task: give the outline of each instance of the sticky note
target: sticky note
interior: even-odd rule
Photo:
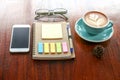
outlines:
[[[42,24],[42,39],[53,39],[62,38],[63,37],[62,34],[62,27],[60,23],[53,23],[55,24],[48,23],[44,23],[46,24]]]
[[[59,42],[57,42],[56,45],[56,49],[57,53],[61,53],[62,51],[61,43]]]
[[[44,53],[49,53],[49,43],[44,43]]]
[[[38,53],[43,53],[43,43],[39,42],[38,45]]]
[[[51,53],[55,53],[55,43],[50,43],[50,51]]]
[[[68,52],[67,42],[66,44],[66,42],[62,42],[62,48],[63,52]]]

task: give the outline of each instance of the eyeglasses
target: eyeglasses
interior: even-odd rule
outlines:
[[[42,21],[56,21],[54,22],[59,21],[67,21],[68,19],[66,15],[64,14],[67,14],[67,10],[63,8],[57,8],[53,10],[43,9],[39,9],[35,11],[36,16],[35,19],[35,20]]]

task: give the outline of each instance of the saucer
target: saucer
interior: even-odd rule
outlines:
[[[96,35],[92,35],[86,32],[85,28],[84,30],[83,21],[81,17],[75,24],[75,30],[78,35],[83,39],[90,42],[95,42],[95,43],[99,42],[103,42],[109,40],[112,36],[114,32],[114,31],[113,27],[107,29],[100,33]]]

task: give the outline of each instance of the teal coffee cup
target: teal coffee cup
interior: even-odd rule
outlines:
[[[113,22],[110,20],[109,19],[104,13],[96,11],[90,11],[88,12],[84,15],[82,19],[83,21],[82,25],[83,25],[86,30],[89,34],[94,34],[94,35],[98,34],[107,29],[111,28],[113,26]]]

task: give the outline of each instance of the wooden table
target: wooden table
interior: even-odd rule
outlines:
[[[66,0],[0,0],[0,80],[120,80],[120,6],[119,8],[120,1],[118,0]],[[35,15],[34,13],[36,9],[40,9],[39,8],[43,9],[45,8],[50,9],[61,8],[65,8],[68,10],[68,14],[70,21],[70,23],[72,30],[73,39],[76,57],[74,60],[56,61],[36,61],[32,60],[32,55],[31,57],[32,51],[32,31],[31,34],[31,48],[29,53],[25,54],[10,54],[9,49],[10,41],[12,26],[14,24],[28,24],[32,25]],[[78,19],[82,17],[85,12],[89,11],[92,10],[97,10],[105,13],[114,23],[114,34],[111,39],[105,42],[101,43],[92,43],[85,41],[77,35],[77,34],[74,29],[75,25],[75,23]],[[93,48],[97,45],[103,45],[105,48],[105,52],[102,58],[101,59],[97,59],[96,57],[92,55],[92,52]]]

